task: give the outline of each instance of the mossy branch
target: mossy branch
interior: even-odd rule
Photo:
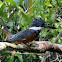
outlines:
[[[36,53],[42,53],[48,51],[55,52],[62,53],[62,45],[54,43],[52,43],[48,41],[33,41],[30,43],[28,44],[30,45],[20,44],[17,45],[6,42],[0,42],[0,52],[4,50],[4,49],[8,49],[12,51],[12,50],[21,51],[19,52],[24,51]]]

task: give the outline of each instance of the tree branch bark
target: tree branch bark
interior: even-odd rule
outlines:
[[[36,53],[42,53],[48,51],[55,52],[62,53],[62,45],[54,43],[52,43],[48,41],[41,41],[43,42],[39,41],[33,41],[29,44],[31,45],[26,46],[28,45],[23,44],[19,44],[17,45],[5,42],[0,42],[0,52],[4,50],[5,49],[7,49],[8,51],[8,49],[12,51],[12,50],[19,51],[24,51]]]

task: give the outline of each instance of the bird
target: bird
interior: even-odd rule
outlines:
[[[57,29],[53,26],[49,26],[51,25],[46,24],[45,20],[41,18],[35,19],[33,20],[30,27],[28,28],[30,29],[23,30],[13,35],[9,30],[4,22],[2,18],[0,18],[3,24],[6,34],[8,39],[7,42],[18,44],[23,43],[28,43],[32,41],[39,35],[40,31],[44,28],[48,28]]]

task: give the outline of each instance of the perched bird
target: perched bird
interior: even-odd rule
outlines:
[[[33,41],[39,34],[42,28],[48,28],[57,29],[53,26],[48,25],[44,22],[46,21],[42,19],[41,18],[37,19],[34,20],[31,25],[30,28],[19,32],[13,35],[11,33],[8,29],[4,22],[2,18],[0,18],[2,20],[5,31],[8,39],[7,41],[9,42],[18,44],[23,43],[27,43]]]

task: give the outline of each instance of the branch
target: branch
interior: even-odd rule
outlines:
[[[0,42],[0,52],[4,50],[5,49],[7,49],[8,51],[8,49],[12,51],[12,50],[19,51],[24,51],[36,53],[42,53],[48,51],[55,52],[62,53],[62,45],[53,43],[46,41],[41,41],[43,42],[39,41],[32,41],[29,46],[28,46],[24,44],[19,44],[17,45],[5,42]]]
[[[38,0],[36,0],[33,5],[29,8],[27,8],[27,11],[26,9],[24,13],[26,14],[28,10],[32,8],[35,4],[37,1]]]
[[[60,32],[54,41],[54,43],[57,43],[58,39],[62,36],[62,28]]]

